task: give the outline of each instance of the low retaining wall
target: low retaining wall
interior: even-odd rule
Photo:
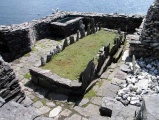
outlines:
[[[55,92],[61,93],[69,95],[72,94],[77,94],[75,95],[82,94],[83,92],[81,88],[82,88],[81,83],[80,83],[77,81],[70,81],[72,80],[62,78],[56,74],[52,73],[48,70],[44,70],[40,68],[33,68],[35,69],[30,69],[30,73],[32,77],[32,81],[36,84],[51,90]]]
[[[119,38],[115,38],[113,47],[112,47],[110,51],[110,44],[107,44],[109,45],[103,47],[103,51],[99,51],[101,52],[97,55],[100,56],[98,60],[98,64],[97,65],[94,63],[94,59],[88,62],[88,64],[84,71],[80,74],[80,78],[78,82],[78,80],[74,80],[74,81],[68,79],[62,78],[56,74],[50,72],[50,70],[45,70],[40,68],[36,68],[30,69],[30,73],[32,77],[32,81],[36,84],[46,88],[55,92],[64,93],[62,94],[73,95],[71,94],[78,95],[82,95],[84,94],[86,89],[89,89],[90,86],[89,85],[95,81],[93,80],[97,77],[100,77],[102,74],[112,62],[117,62],[117,61],[122,53],[123,49],[123,45],[121,44],[124,44],[126,36],[122,33]],[[71,35],[70,40],[70,44],[68,44],[68,40],[66,38],[63,44],[63,48],[61,48],[61,50],[58,48],[55,49],[53,54],[49,54],[46,59],[47,60],[43,62],[44,58],[41,60],[42,64],[40,65],[45,65],[46,62],[47,61],[48,62],[52,59],[54,55],[60,52],[65,49],[68,45],[72,44],[77,41],[81,39],[79,39],[71,43]],[[81,36],[78,32],[77,35],[77,36]]]
[[[121,28],[121,30],[126,31],[134,31],[136,27],[137,29],[142,22],[143,16],[135,15],[129,16],[131,15],[115,14],[107,14],[87,13],[67,12],[59,12],[57,13],[53,14],[44,18],[30,22],[25,23],[16,25],[4,26],[0,26],[0,53],[5,61],[11,61],[21,56],[30,51],[38,39],[39,40],[45,38],[53,37],[57,37],[55,33],[56,33],[56,28],[52,27],[51,23],[63,18],[71,16],[72,17],[84,17],[84,23],[87,30],[87,26],[90,21],[89,22],[90,17],[95,19],[95,23],[99,23],[104,27],[105,27],[113,29],[117,29]],[[77,30],[66,30],[70,32],[69,34],[73,34],[71,32],[75,32]],[[75,27],[74,24],[70,24],[77,29],[77,23]],[[70,25],[69,28],[73,28]]]

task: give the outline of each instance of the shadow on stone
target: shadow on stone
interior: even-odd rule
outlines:
[[[109,109],[105,107],[100,107],[99,111],[100,111],[101,116],[104,116],[111,117],[112,113],[112,110]]]

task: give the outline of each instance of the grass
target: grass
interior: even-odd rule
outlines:
[[[28,79],[32,78],[31,77],[30,73],[26,73],[24,76],[24,78]]]
[[[98,53],[99,49],[108,43],[112,44],[110,45],[112,46],[114,38],[118,35],[114,33],[102,30],[98,32],[98,33],[90,35],[81,39],[77,42],[74,44],[69,46],[63,51],[54,57],[51,62],[47,63],[44,67],[41,68],[50,70],[54,73],[55,73],[64,78],[67,78],[71,80],[76,80],[78,79],[80,74],[86,67],[88,63],[92,58],[96,57],[97,53]]]
[[[84,98],[89,98],[87,99],[91,100],[91,98],[95,97],[97,92],[92,89],[90,91],[89,89],[89,93],[88,91],[84,96]]]

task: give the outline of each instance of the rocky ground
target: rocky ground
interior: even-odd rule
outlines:
[[[15,72],[17,77],[19,80],[21,86],[27,97],[23,102],[21,107],[13,102],[8,103],[14,108],[16,112],[20,111],[24,111],[24,114],[30,115],[28,118],[31,120],[53,120],[51,119],[60,120],[99,120],[97,119],[104,120],[132,120],[137,117],[137,112],[138,114],[141,105],[141,101],[142,101],[141,97],[146,94],[155,94],[159,92],[158,85],[156,81],[158,78],[158,68],[157,66],[159,61],[151,59],[146,59],[144,60],[141,58],[135,62],[135,73],[133,73],[134,67],[133,69],[132,59],[128,57],[129,45],[128,41],[131,39],[131,35],[127,35],[127,43],[125,46],[125,51],[122,57],[118,63],[112,64],[102,76],[98,80],[99,82],[92,88],[93,94],[87,95],[82,98],[75,99],[74,97],[60,94],[54,93],[53,92],[35,85],[30,81],[29,68],[36,66],[36,67],[42,65],[40,60],[41,56],[46,56],[52,49],[56,47],[56,45],[61,45],[61,41],[59,42],[52,40],[45,39],[38,41],[33,51],[27,54],[21,58],[10,63]],[[105,117],[100,115],[99,109],[101,106],[106,107],[112,110],[112,114],[111,117]],[[9,118],[17,118],[22,115],[18,114]],[[2,107],[1,111],[2,111],[9,107],[6,105]],[[7,109],[6,113],[12,111],[12,109]],[[28,112],[26,114],[25,112],[28,108]],[[148,82],[143,82],[143,79]]]

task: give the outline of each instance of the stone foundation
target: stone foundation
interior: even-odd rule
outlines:
[[[58,32],[57,27],[54,27],[53,23],[65,18],[69,17],[73,17],[77,18],[79,17],[83,17],[83,21],[86,27],[84,28],[86,29],[91,20],[91,18],[94,18],[95,22],[95,26],[106,27],[112,29],[117,29],[121,28],[121,30],[126,31],[132,32],[133,31],[141,24],[143,17],[143,16],[134,15],[130,16],[121,14],[107,14],[87,13],[67,12],[58,12],[56,13],[41,19],[30,22],[25,23],[16,25],[4,26],[0,26],[0,53],[5,61],[12,61],[22,56],[26,53],[32,50],[32,48],[35,44],[37,40],[44,39],[42,38],[58,37],[57,30]],[[79,26],[76,24],[71,24],[73,23],[77,23],[73,21],[75,20],[68,20],[69,26],[67,23],[67,27],[63,29],[62,25],[61,27],[60,25],[59,30],[61,32],[59,36],[63,36],[68,37],[68,35],[73,34],[75,33]]]
[[[117,61],[121,55],[123,50],[123,45],[126,37],[124,33],[121,33],[121,37],[117,38],[114,39],[114,44],[110,51],[110,44],[105,46],[103,46],[102,50],[101,48],[97,56],[99,56],[97,65],[94,63],[94,59],[90,60],[87,65],[87,66],[84,71],[80,74],[80,76],[79,80],[71,80],[63,78],[54,73],[51,73],[50,70],[46,70],[39,68],[34,68],[30,69],[30,73],[32,77],[32,81],[36,84],[46,88],[52,91],[68,95],[83,95],[90,86],[96,81],[93,80],[97,77],[100,77],[102,74],[112,62],[117,62]],[[68,44],[68,40],[66,38],[63,44],[63,47],[60,51],[49,55],[50,59],[49,59],[50,61],[53,57],[53,55],[55,55],[62,51],[61,50],[65,50],[66,47],[72,43]],[[58,48],[56,48],[55,51],[58,51]],[[104,29],[107,30],[109,29]],[[77,42],[79,41],[74,41]]]

